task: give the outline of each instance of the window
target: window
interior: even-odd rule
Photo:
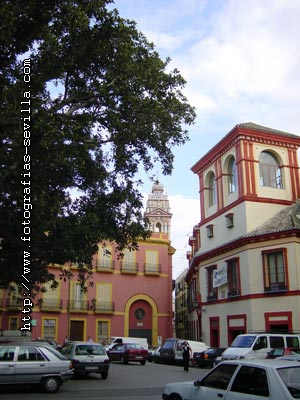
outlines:
[[[26,362],[31,361],[45,361],[45,359],[39,351],[34,347],[29,347],[31,346],[25,347],[25,346],[19,348],[18,359],[18,361]]]
[[[228,191],[229,193],[233,193],[237,191],[237,170],[235,161],[234,157],[231,157],[228,167]]]
[[[228,288],[228,297],[235,297],[240,295],[240,285],[239,272],[238,261],[237,259],[227,260],[227,268]]]
[[[96,306],[96,311],[105,312],[112,312],[114,308],[113,306],[112,299],[112,287],[111,283],[98,283],[97,286],[96,301],[95,308]]]
[[[226,222],[226,227],[228,228],[232,228],[234,225],[234,213],[230,213],[226,215],[225,214]]]
[[[214,229],[213,231],[214,226],[215,225],[211,224],[207,226],[206,229],[206,233],[208,238],[212,238],[214,235]]]
[[[226,390],[229,383],[237,367],[237,365],[233,364],[229,364],[225,365],[220,365],[201,381],[201,386],[210,387],[215,389],[219,389]]]
[[[260,181],[260,185],[263,187],[270,187],[280,189],[282,189],[282,181],[281,170],[278,162],[276,158],[268,152],[264,151],[260,155],[259,159]]]
[[[270,347],[273,348],[283,348],[285,347],[284,342],[284,340],[282,336],[270,336]]]
[[[288,289],[286,288],[286,271],[285,264],[284,251],[281,250],[276,252],[267,252],[263,253],[264,277],[264,290],[268,292],[274,292]]]
[[[150,274],[157,274],[161,272],[161,266],[158,262],[158,253],[159,252],[155,251],[146,250],[146,259],[145,268],[144,272]]]
[[[111,246],[101,246],[100,244],[98,252],[97,265],[97,269],[103,270],[112,271],[113,269],[112,250]]]
[[[262,368],[247,366],[242,366],[238,372],[231,387],[231,391],[241,393],[247,394],[255,396],[269,397],[269,392],[268,381],[266,371]]]
[[[56,338],[56,319],[44,319],[43,322],[43,326],[44,332],[43,330],[43,335],[45,339],[51,339],[55,340]]]
[[[216,204],[216,183],[215,176],[213,172],[212,171],[209,175],[208,182],[208,203],[209,207],[210,207]]]
[[[108,343],[109,335],[109,321],[98,321],[97,326],[97,332],[98,342],[105,344]]]
[[[122,272],[133,273],[137,273],[138,271],[138,265],[136,262],[136,251],[130,251],[129,249],[125,249],[124,251],[124,255],[122,261],[121,268]]]
[[[46,291],[43,295],[43,299],[41,306],[42,310],[44,308],[52,309],[61,308],[61,301],[59,297],[60,295],[60,289],[59,287],[53,288],[51,288],[51,283],[47,282],[44,286],[46,290]]]
[[[209,266],[211,267],[207,267],[207,301],[213,301],[217,299],[217,288],[214,288],[213,285],[213,274],[217,267],[215,266]]]

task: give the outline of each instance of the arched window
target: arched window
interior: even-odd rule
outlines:
[[[273,155],[266,151],[263,151],[260,155],[259,159],[260,179],[260,185],[264,187],[270,187],[280,189],[282,189],[282,180],[281,171],[278,160]]]
[[[216,183],[215,176],[213,172],[211,172],[209,176],[208,183],[208,191],[209,189],[208,197],[208,201],[209,207],[210,207],[216,204]]]
[[[233,193],[237,191],[237,172],[236,163],[234,157],[231,157],[231,158],[228,165],[228,189],[229,193]]]

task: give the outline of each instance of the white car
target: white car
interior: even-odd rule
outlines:
[[[207,374],[200,379],[196,381],[172,383],[167,384],[162,395],[163,400],[214,400],[218,399],[227,400],[260,400],[264,399],[283,400],[300,399],[300,367],[299,362],[280,360],[276,360],[261,359],[259,360],[247,360],[226,361],[222,362],[215,367]]]

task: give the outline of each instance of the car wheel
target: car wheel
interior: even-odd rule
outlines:
[[[145,365],[146,363],[146,361],[141,361],[140,363],[141,365]]]
[[[59,378],[52,376],[54,377],[49,377],[45,378],[42,382],[42,388],[44,392],[49,393],[56,393],[58,390],[60,386],[60,383]]]
[[[180,395],[176,394],[171,394],[169,398],[169,400],[182,400],[182,397]]]
[[[108,373],[106,370],[105,372],[101,372],[101,378],[103,379],[107,379],[108,375]]]

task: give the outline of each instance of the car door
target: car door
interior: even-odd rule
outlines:
[[[6,383],[8,384],[13,382],[15,369],[15,363],[14,359],[16,351],[16,346],[12,346],[6,345],[8,346],[1,346],[0,351],[0,383]]]
[[[112,347],[112,348],[109,352],[109,357],[111,361],[120,361],[121,354],[122,348],[123,350],[123,345],[121,344],[117,344]]]
[[[260,367],[244,365],[239,369],[227,394],[226,400],[243,400],[260,399],[265,400],[270,397],[270,386],[268,380],[267,373],[265,369]]]
[[[15,376],[14,381],[17,383],[35,383],[39,382],[42,376],[46,373],[50,373],[52,370],[48,370],[48,366],[49,362],[39,351],[36,347],[23,345],[18,348],[17,361],[15,365]]]
[[[217,400],[221,399],[223,400],[227,400],[227,396],[229,384],[237,368],[237,364],[219,364],[214,370],[199,381],[198,386],[194,388],[191,394],[190,400]]]

